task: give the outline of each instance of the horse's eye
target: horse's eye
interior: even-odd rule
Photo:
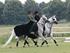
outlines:
[[[55,20],[54,18],[53,20]]]

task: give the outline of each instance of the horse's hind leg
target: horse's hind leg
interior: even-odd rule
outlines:
[[[44,40],[41,45],[41,48],[44,44],[44,43],[48,44],[47,40]]]
[[[17,41],[16,46],[17,47],[18,47],[19,41]]]
[[[39,47],[37,43],[39,42],[35,41],[34,40],[34,39],[31,40],[34,42],[35,46]]]
[[[30,46],[28,40],[27,42],[28,37],[26,36],[24,39],[24,46],[22,47],[25,47],[26,43],[29,47]]]
[[[17,47],[18,47],[19,41],[19,37],[16,36],[16,41],[17,39],[16,46]]]
[[[46,40],[43,41],[41,45],[41,48],[44,44],[44,43],[48,44],[46,37],[47,38],[46,34],[45,36],[44,36]]]
[[[25,48],[26,43],[29,47],[30,46],[27,40],[25,40],[23,48],[24,46]]]

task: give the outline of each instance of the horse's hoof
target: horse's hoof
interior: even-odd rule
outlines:
[[[42,48],[42,45],[41,46]]]
[[[38,44],[37,47],[39,47]]]
[[[25,47],[24,45],[23,48]]]
[[[55,45],[58,46],[58,44]]]
[[[13,48],[11,46],[8,48]]]
[[[49,47],[49,45],[46,46]]]
[[[30,45],[27,46],[30,47]]]
[[[17,45],[16,47],[18,47]]]

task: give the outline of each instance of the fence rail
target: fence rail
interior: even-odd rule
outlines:
[[[52,27],[55,28],[70,28],[70,27]]]
[[[57,30],[60,29],[64,29],[62,30],[67,29],[69,30],[70,28],[70,27],[58,27],[53,27],[53,31],[54,30],[54,28]],[[66,34],[64,33],[70,33],[70,31],[63,31],[65,32],[61,31],[58,32],[54,31],[52,33],[57,34],[64,34],[62,33]]]

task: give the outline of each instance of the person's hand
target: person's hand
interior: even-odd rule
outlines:
[[[37,20],[34,21],[37,22]]]
[[[37,20],[33,20],[33,22],[37,22]]]

